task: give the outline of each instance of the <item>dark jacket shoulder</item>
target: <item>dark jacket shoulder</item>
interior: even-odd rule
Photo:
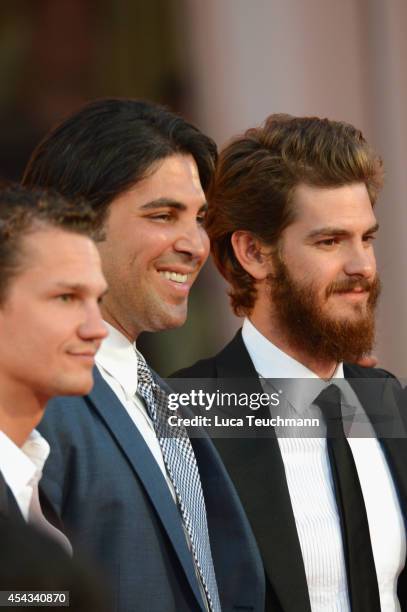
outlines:
[[[378,368],[365,367],[357,364],[344,363],[344,369],[345,377],[350,378],[389,378],[397,380],[395,376],[390,372],[384,369]]]
[[[170,378],[211,378],[216,377],[216,371],[215,360],[212,358],[206,358],[198,361],[190,367],[184,368],[177,371],[170,375]]]
[[[240,329],[229,343],[217,354],[209,358],[202,359],[190,366],[179,370],[173,373],[170,377],[175,378],[214,378],[218,376],[219,365],[227,365],[227,372],[234,373],[238,376],[255,376],[256,374],[251,360],[249,354],[243,341],[242,334]],[[391,378],[396,380],[395,376],[391,373],[381,368],[376,368],[366,367],[351,363],[344,363],[344,372],[346,378],[358,378],[362,379],[371,378]]]

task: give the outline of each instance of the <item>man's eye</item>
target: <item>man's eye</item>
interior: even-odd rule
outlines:
[[[363,237],[364,242],[365,242],[369,243],[372,242],[376,239],[376,235],[367,235]]]
[[[159,214],[151,215],[149,218],[155,221],[163,221],[163,222],[171,220],[172,216],[170,213],[161,213]]]
[[[55,297],[61,301],[66,303],[71,302],[75,299],[76,296],[74,294],[64,293],[66,294],[61,294]]]
[[[338,244],[338,240],[335,238],[328,238],[330,239],[325,239],[317,242],[317,245],[329,247],[333,246],[337,244]]]
[[[206,220],[207,216],[206,214],[202,214],[197,216],[197,220],[198,224],[203,225],[204,225]]]

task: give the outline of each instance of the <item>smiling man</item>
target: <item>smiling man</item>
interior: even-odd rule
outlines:
[[[230,143],[221,153],[209,199],[207,228],[216,264],[230,285],[231,304],[236,314],[245,317],[243,327],[229,345],[216,356],[177,373],[177,377],[230,379],[229,392],[246,380],[247,391],[259,394],[271,385],[280,398],[278,417],[290,417],[290,426],[265,429],[215,441],[243,502],[262,554],[267,582],[267,610],[275,612],[319,612],[330,610],[369,612],[407,610],[405,566],[406,544],[404,521],[407,484],[405,465],[407,450],[404,430],[394,428],[391,439],[381,439],[383,422],[403,427],[397,402],[399,386],[387,372],[353,365],[371,351],[374,342],[375,310],[380,286],[376,266],[373,243],[378,227],[373,208],[384,177],[381,162],[369,147],[360,132],[348,124],[312,118],[271,115],[261,127],[250,130]],[[321,424],[316,433],[301,434],[301,423],[310,416]],[[273,407],[262,407],[255,415],[269,424]],[[236,405],[228,410],[236,417],[246,417],[246,409]],[[342,423],[342,419],[351,436],[347,441]]]
[[[212,177],[217,156],[215,143],[181,118],[154,104],[129,100],[99,100],[83,108],[50,133],[33,154],[23,179],[26,185],[52,186],[68,197],[85,196],[99,216],[105,238],[98,246],[109,290],[100,307],[110,332],[98,355],[94,390],[86,397],[75,399],[59,398],[51,403],[40,429],[53,448],[44,478],[45,488],[62,517],[73,543],[103,566],[114,594],[112,609],[128,612],[138,609],[153,612],[188,612],[195,610],[263,609],[263,572],[254,541],[240,502],[211,442],[205,436],[190,441],[184,429],[179,428],[176,436],[164,436],[162,426],[167,414],[165,385],[150,369],[135,345],[140,332],[165,330],[182,325],[186,317],[189,290],[208,255],[209,241],[203,225],[207,206],[205,193]]]
[[[185,152],[172,155],[154,163],[148,172],[148,176],[117,197],[106,222],[106,239],[99,245],[110,290],[103,303],[104,318],[132,342],[143,331],[156,331],[174,328],[184,324],[187,314],[188,296],[190,289],[209,253],[209,240],[203,227],[207,206],[196,163],[192,155]]]
[[[99,254],[90,235],[95,220],[91,209],[83,204],[72,205],[56,194],[37,191],[30,192],[19,187],[10,187],[0,189],[0,464],[0,489],[3,493],[2,515],[6,515],[5,504],[8,498],[8,510],[10,517],[19,518],[35,525],[66,545],[66,538],[45,519],[38,499],[38,484],[49,450],[47,442],[35,429],[42,417],[48,400],[58,395],[79,395],[89,392],[93,384],[92,372],[98,347],[107,333],[100,314],[98,302],[107,287],[101,271]]]

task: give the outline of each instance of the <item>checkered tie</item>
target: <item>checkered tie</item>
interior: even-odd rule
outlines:
[[[191,549],[206,595],[208,604],[211,612],[220,612],[221,610],[209,539],[205,505],[198,468],[193,449],[184,426],[171,427],[168,422],[168,417],[172,414],[168,407],[168,401],[167,394],[154,381],[150,370],[142,356],[137,352],[138,363],[137,372],[138,380],[137,391],[145,401],[147,409],[155,430],[162,452],[164,462],[175,491],[184,525],[190,539]]]

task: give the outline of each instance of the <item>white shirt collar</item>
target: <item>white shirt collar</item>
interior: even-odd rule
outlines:
[[[130,342],[126,337],[109,323],[105,322],[107,328],[109,333],[102,343],[96,355],[95,361],[98,366],[102,368],[117,380],[129,398],[133,397],[137,390],[137,350],[135,344]]]
[[[49,444],[40,434],[37,430],[33,430],[21,448],[18,447],[4,432],[0,431],[0,468],[5,480],[13,492],[16,497],[25,486],[35,484],[40,480],[45,462],[49,454],[50,450]]]
[[[279,380],[277,385],[292,405],[297,407],[310,405],[321,391],[335,379],[344,379],[343,363],[339,363],[331,379],[326,381],[318,377],[314,372],[281,350],[258,331],[247,317],[243,322],[242,335],[243,341],[253,362],[255,369],[261,378]],[[291,384],[294,378],[295,385]],[[313,384],[310,379],[314,380]]]

